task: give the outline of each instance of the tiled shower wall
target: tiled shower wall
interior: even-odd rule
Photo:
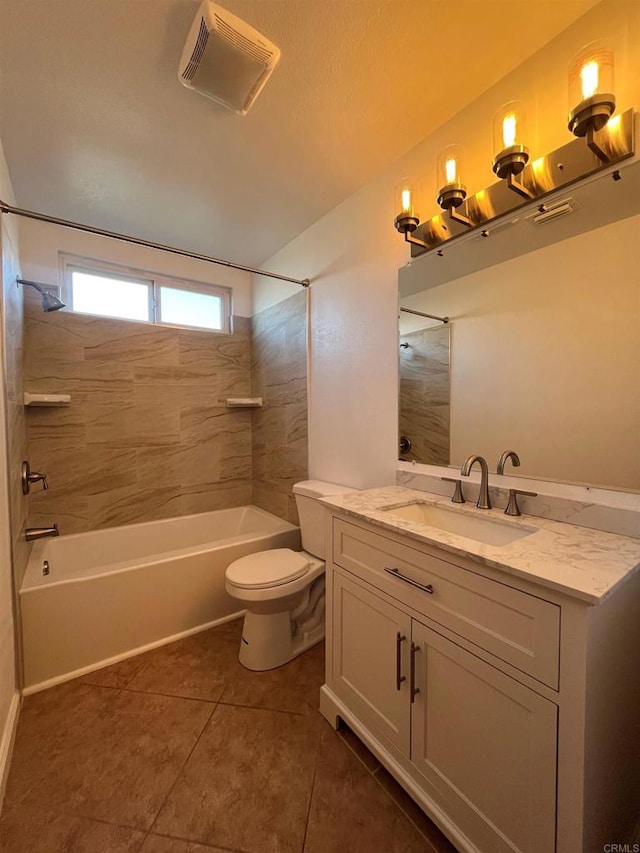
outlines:
[[[411,449],[407,452],[398,454],[403,461],[415,461],[427,464],[449,465],[450,444],[449,325],[444,325],[400,335],[399,376],[400,382],[399,423],[400,436],[407,436],[411,442]]]
[[[30,548],[24,538],[28,507],[28,499],[21,493],[21,464],[27,453],[27,432],[23,402],[23,348],[24,344],[23,299],[22,289],[17,286],[16,279],[20,273],[18,264],[17,239],[17,228],[6,224],[6,217],[2,217],[2,264],[3,309],[2,316],[3,326],[6,391],[7,431],[9,470],[9,494],[13,559],[16,582],[20,583],[25,571]]]
[[[251,394],[251,320],[235,316],[232,336],[84,316],[67,312],[44,314],[38,302],[26,294],[25,389],[34,392],[71,394],[71,405],[63,408],[31,407],[26,411],[31,468],[47,473],[50,487],[46,493],[36,483],[31,498],[30,526],[58,522],[63,534],[255,503],[282,517],[292,519],[292,509],[284,491],[291,482],[306,477],[306,416],[294,402],[285,365],[273,348],[259,358],[267,402],[266,411],[226,408],[225,398]],[[280,461],[270,467],[270,480],[253,482],[254,452],[260,469],[260,455],[252,441],[252,419],[268,413],[269,424],[280,423],[285,431],[271,430],[269,456]],[[304,332],[304,313],[300,324],[295,311],[286,311],[277,332],[284,340],[289,334],[300,352],[299,334]],[[268,309],[255,319],[261,341],[267,337]],[[286,448],[291,443],[298,466],[292,466]],[[297,447],[304,432],[304,460]],[[302,365],[305,388],[301,398],[306,401],[306,365]]]
[[[253,498],[254,504],[297,525],[298,518],[291,488],[294,483],[307,477],[307,386],[306,363],[306,290],[301,290],[294,295],[254,315],[252,334],[252,394],[264,398],[264,408],[253,410]]]
[[[25,387],[28,391],[71,394],[71,404],[64,408],[30,407],[27,412],[30,463],[33,469],[47,473],[50,487],[45,493],[37,484],[32,492],[30,520],[31,525],[58,523],[64,534],[252,503],[251,411],[225,408],[225,397],[250,393],[250,320],[236,317],[233,337],[94,317],[64,312],[46,314],[29,298],[26,311]]]

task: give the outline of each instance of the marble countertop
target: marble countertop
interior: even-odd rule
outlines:
[[[378,526],[465,557],[470,560],[543,585],[593,604],[600,603],[635,572],[640,570],[640,539],[632,538],[524,514],[518,518],[506,517],[501,509],[478,510],[473,503],[453,505],[448,497],[397,486],[391,486],[323,498],[324,505]],[[485,544],[420,522],[404,520],[390,514],[389,508],[415,502],[428,504],[472,516],[485,518],[522,528],[536,528],[535,532],[514,542],[499,546]]]

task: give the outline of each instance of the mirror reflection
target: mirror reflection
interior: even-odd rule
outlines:
[[[399,362],[400,402],[399,407],[400,459],[438,465],[449,465],[450,445],[449,326],[445,324],[435,324],[431,321],[400,311],[400,357]]]
[[[514,448],[522,461],[518,476],[640,491],[640,171],[636,164],[624,175],[632,202],[617,205],[605,195],[612,191],[608,184],[585,202],[578,196],[574,209],[583,212],[571,221],[537,226],[525,218],[493,235],[489,266],[482,239],[449,248],[449,259],[426,255],[400,270],[400,307],[450,317],[450,327],[431,323],[418,327],[413,316],[400,311],[400,354],[400,434],[409,437],[412,448],[399,453],[399,459],[459,467],[470,453],[483,454],[494,472],[501,452]],[[444,281],[443,268],[447,260],[451,278]],[[590,214],[605,213],[605,224]],[[530,250],[517,254],[519,241]],[[447,346],[451,332],[450,360]]]

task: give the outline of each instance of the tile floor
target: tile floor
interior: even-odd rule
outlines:
[[[303,853],[456,853],[451,845],[348,729],[335,732],[317,711],[324,666],[324,647],[319,645],[283,668],[265,673],[252,673],[240,666],[237,659],[241,622],[235,621],[147,653],[35,695],[24,701],[0,826],[0,853]]]

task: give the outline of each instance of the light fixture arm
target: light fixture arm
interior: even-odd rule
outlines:
[[[535,198],[535,194],[520,182],[513,173],[509,173],[507,180],[507,185],[509,189],[515,192],[522,197],[526,199],[531,200]]]

